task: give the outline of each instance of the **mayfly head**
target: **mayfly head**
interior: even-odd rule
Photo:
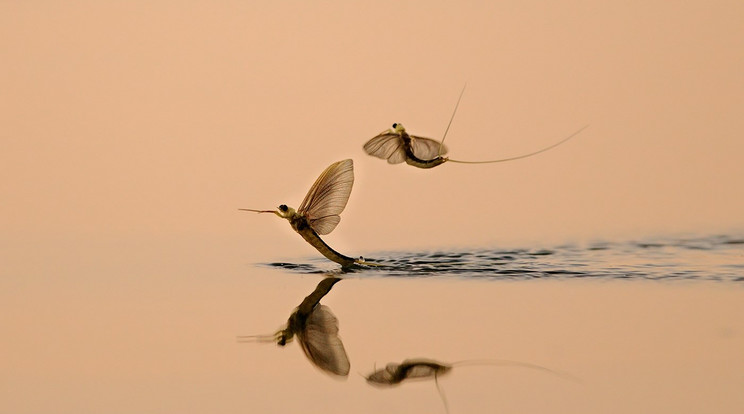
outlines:
[[[401,133],[405,132],[405,130],[404,126],[400,123],[394,123],[392,126],[391,132],[400,134]]]
[[[275,213],[276,214],[280,217],[287,219],[288,219],[292,217],[296,214],[296,210],[284,204],[283,204],[281,205],[280,205]]]
[[[284,346],[288,343],[292,342],[294,334],[289,329],[279,330],[275,335],[276,344],[280,346]]]

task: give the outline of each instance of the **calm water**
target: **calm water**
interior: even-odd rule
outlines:
[[[522,248],[443,249],[436,251],[368,252],[368,258],[382,266],[358,268],[321,299],[316,293],[327,272],[338,276],[340,267],[318,255],[256,266],[244,264],[245,246],[237,243],[209,249],[203,240],[175,243],[53,243],[7,263],[7,276],[0,279],[0,367],[0,413],[271,413],[275,412],[330,413],[445,413],[444,406],[432,381],[409,382],[389,389],[372,388],[362,377],[387,364],[411,358],[429,358],[444,362],[478,359],[522,361],[580,377],[581,385],[533,370],[502,367],[474,367],[455,369],[441,380],[452,414],[480,412],[591,413],[741,413],[744,364],[744,290],[744,236],[713,236],[690,238],[664,238]],[[310,295],[336,317],[338,326],[327,314],[314,322],[327,336],[314,338],[344,344],[333,355],[350,363],[349,376],[330,375],[304,354],[299,336],[282,348],[274,343],[236,343],[237,335],[271,335],[286,326],[290,314]]]
[[[463,278],[516,279],[520,280],[542,278],[560,279],[571,278],[674,280],[701,280],[735,282],[744,282],[744,236],[719,235],[707,237],[666,239],[662,238],[619,242],[595,242],[583,245],[561,245],[549,248],[494,249],[379,252],[364,258],[382,266],[360,268],[352,271],[365,275],[404,277],[458,277]],[[339,267],[322,258],[311,258],[299,263],[267,263],[266,265],[303,273],[326,273]]]

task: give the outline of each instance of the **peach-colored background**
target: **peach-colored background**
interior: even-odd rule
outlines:
[[[334,160],[354,158],[356,183],[342,221],[327,242],[352,257],[381,250],[466,246],[530,246],[591,239],[625,240],[654,235],[741,233],[744,228],[744,5],[740,2],[473,2],[409,1],[341,2],[164,1],[156,2],[0,2],[0,330],[0,412],[208,412],[274,412],[285,403],[295,413],[306,399],[323,412],[440,410],[431,383],[381,394],[350,377],[347,390],[312,369],[298,349],[235,347],[232,336],[276,329],[318,280],[312,277],[294,278],[248,264],[318,254],[277,218],[237,212],[238,207],[272,208],[283,202],[296,207],[318,174]],[[744,366],[741,291],[708,286],[584,285],[580,283],[464,284],[372,280],[343,282],[328,296],[353,359],[352,371],[364,372],[373,364],[417,355],[461,360],[471,356],[521,359],[575,372],[592,380],[607,372],[600,392],[530,377],[506,396],[567,394],[564,406],[546,397],[547,407],[532,407],[527,399],[495,399],[493,378],[478,370],[482,391],[450,395],[454,413],[498,401],[513,411],[616,412],[704,412],[738,412]],[[565,145],[530,159],[485,166],[447,164],[429,171],[390,165],[362,153],[363,142],[398,121],[414,134],[440,138],[463,84],[468,86],[447,139],[452,159],[476,160],[513,156],[549,145],[588,123],[591,127]],[[458,329],[463,342],[427,336],[438,348],[408,346],[399,353],[390,352],[397,314],[407,315],[426,333]],[[421,321],[409,308],[447,306],[450,300],[461,319]],[[495,336],[505,321],[489,319],[503,304],[526,319]],[[579,325],[535,349],[529,345],[573,320]],[[340,406],[319,404],[341,394],[346,398]],[[403,295],[405,307],[389,300],[391,290]],[[381,321],[364,320],[376,303]],[[545,300],[528,305],[517,299],[537,295]],[[562,357],[546,354],[554,345],[564,347]],[[583,339],[597,336],[593,347]]]
[[[55,235],[74,236],[245,235],[251,230],[272,238],[278,223],[238,214],[236,207],[272,208],[281,203],[298,205],[311,182],[330,162],[349,157],[356,159],[357,182],[336,239],[363,250],[391,247],[464,244],[517,239],[528,241],[686,232],[717,233],[744,228],[744,139],[744,77],[740,76],[744,63],[744,5],[734,2],[603,4],[592,2],[369,2],[364,4],[232,2],[4,2],[0,11],[2,160],[1,232],[12,241]],[[516,155],[548,145],[588,123],[592,126],[570,143],[532,159],[487,166],[445,165],[429,172],[390,166],[364,155],[360,145],[393,122],[403,122],[413,134],[441,137],[461,87],[469,84],[447,140],[452,158],[479,159]],[[439,240],[423,229],[435,229],[448,239]]]

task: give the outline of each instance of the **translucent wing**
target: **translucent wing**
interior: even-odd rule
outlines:
[[[437,367],[429,365],[416,364],[409,367],[405,372],[405,379],[419,379],[432,378],[441,370]]]
[[[415,136],[411,136],[411,144],[412,150],[415,156],[422,160],[430,160],[436,158],[437,156],[446,154],[447,150],[446,146],[443,146],[440,154],[440,142],[429,138]]]
[[[315,230],[317,234],[322,235],[328,234],[333,231],[340,221],[340,215],[329,216],[323,217],[319,219],[309,220],[310,226]]]
[[[340,213],[344,210],[351,192],[354,180],[353,169],[353,162],[350,158],[335,163],[326,168],[313,185],[297,210],[306,217],[311,228],[319,234],[324,235],[332,232],[340,221]]]
[[[387,160],[391,164],[398,164],[404,162],[406,157],[405,151],[403,147],[403,141],[399,133],[387,131],[380,134],[369,140],[363,147],[366,153],[372,156]]]
[[[381,386],[384,385],[395,385],[400,383],[403,378],[396,374],[398,370],[399,365],[394,363],[389,363],[385,368],[377,370],[372,373],[366,377],[367,382],[372,384]]]
[[[378,370],[367,376],[367,381],[375,385],[394,385],[406,380],[410,380],[434,378],[449,371],[452,367],[429,359],[413,359],[406,360],[399,364],[395,363],[388,363],[385,368]]]
[[[304,352],[314,365],[323,370],[330,373],[341,376],[347,376],[350,370],[350,363],[342,343],[338,335],[338,321],[335,316],[331,313],[330,309],[323,305],[319,305],[313,311],[307,319],[305,330],[298,335],[299,341]]]

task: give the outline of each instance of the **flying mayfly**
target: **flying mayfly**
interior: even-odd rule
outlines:
[[[319,236],[331,233],[340,222],[340,213],[344,210],[350,195],[354,181],[353,162],[350,158],[332,164],[324,170],[312,186],[297,210],[282,204],[275,210],[240,209],[240,210],[261,213],[273,213],[280,217],[288,220],[293,229],[325,257],[346,267],[356,264],[370,264],[361,259],[355,259],[344,255],[334,250],[323,241]]]
[[[454,160],[444,156],[448,150],[444,144],[444,140],[453,120],[461,99],[464,92],[463,88],[441,142],[430,138],[421,137],[408,134],[402,124],[398,123],[392,124],[392,128],[382,132],[368,141],[363,148],[368,155],[387,160],[391,164],[398,164],[404,162],[415,167],[427,169],[435,167],[448,161],[457,163],[478,164],[495,163],[516,160],[533,156],[551,149],[569,140],[589,126],[587,125],[560,141],[537,151],[513,157],[486,161],[468,161]]]
[[[514,366],[535,369],[557,375],[566,379],[576,380],[571,375],[533,364],[523,362],[503,360],[469,360],[454,362],[449,364],[429,359],[419,358],[414,358],[405,360],[400,363],[388,363],[384,368],[377,370],[365,377],[369,384],[380,387],[393,386],[397,385],[406,380],[422,380],[433,378],[445,408],[445,412],[449,412],[448,403],[443,390],[438,381],[439,376],[449,373],[454,366],[471,365],[481,365]]]
[[[304,353],[315,366],[328,373],[339,376],[346,377],[350,369],[350,363],[342,342],[338,335],[338,321],[327,306],[318,304],[320,301],[340,279],[336,277],[326,277],[320,282],[312,293],[308,295],[289,317],[286,328],[280,330],[273,335],[243,336],[238,336],[238,342],[275,342],[280,346],[285,346],[296,335]]]

